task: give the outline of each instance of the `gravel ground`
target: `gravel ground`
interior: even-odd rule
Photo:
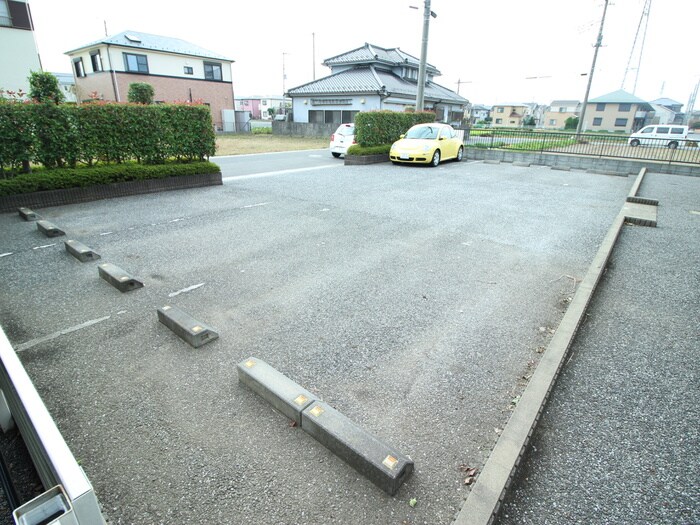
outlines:
[[[547,344],[548,328],[557,326],[575,277],[581,279],[633,181],[626,178],[462,162],[431,169],[392,166],[344,167],[233,181],[221,187],[141,196],[42,210],[43,215],[110,261],[144,280],[145,288],[122,295],[97,277],[96,263],[80,264],[14,214],[0,215],[1,261],[0,321],[15,347],[88,321],[104,319],[90,326],[22,350],[20,356],[70,446],[90,478],[110,523],[403,524],[449,524],[467,494],[460,465],[481,466],[509,415],[510,400],[524,387],[521,379],[538,360],[537,348]],[[416,471],[395,497],[387,496],[238,383],[234,366],[253,354],[326,400],[366,429],[415,459]],[[219,330],[220,339],[195,351],[157,322],[156,307],[172,303]]]
[[[660,200],[657,229],[631,226],[624,228],[607,271],[589,308],[587,321],[581,329],[534,436],[526,462],[501,512],[500,525],[628,524],[681,525],[700,524],[700,426],[699,356],[700,322],[700,178],[650,174],[645,178],[640,195]]]

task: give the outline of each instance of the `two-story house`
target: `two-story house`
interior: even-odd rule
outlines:
[[[649,102],[654,110],[654,116],[650,124],[683,124],[686,115],[682,112],[683,104],[672,99],[666,98],[660,98]]]
[[[631,133],[638,130],[647,124],[653,113],[653,109],[649,103],[623,90],[619,90],[589,100],[586,109],[583,129],[590,131],[605,131]]]
[[[233,60],[180,39],[131,31],[126,31],[82,46],[66,53],[72,61],[76,95],[79,102],[95,98],[114,101],[128,101],[129,84],[141,82],[153,85],[156,102],[201,101],[210,106],[214,124],[217,129],[223,129],[222,110],[234,110],[234,99],[231,66]]]
[[[579,117],[581,105],[580,101],[576,100],[553,100],[544,114],[542,125],[543,128],[548,129],[564,129],[566,122],[569,118]]]
[[[338,124],[352,122],[359,111],[386,110],[401,112],[415,107],[418,83],[419,60],[397,48],[388,49],[367,43],[361,47],[325,60],[324,64],[332,70],[331,75],[309,83],[289,89],[287,94],[292,100],[294,122]],[[424,110],[435,111],[437,120],[451,123],[462,122],[468,100],[433,81],[440,73],[435,66],[427,63],[424,93]]]
[[[502,104],[494,105],[491,110],[492,125],[498,127],[522,127],[525,119],[529,115],[530,108],[527,104],[521,103],[504,103]]]
[[[42,71],[39,55],[36,46],[33,31],[33,24],[29,6],[25,0],[0,0],[0,90],[27,93],[30,88],[28,78],[32,71]]]
[[[487,106],[478,104],[473,104],[475,105],[471,105],[469,114],[470,114],[469,120],[471,125],[475,125],[481,121],[485,121],[490,116],[491,108]]]

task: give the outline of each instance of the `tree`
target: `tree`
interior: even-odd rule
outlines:
[[[570,117],[566,119],[565,124],[565,129],[568,130],[574,129],[574,130],[578,128],[579,118],[577,117]]]
[[[523,122],[523,126],[529,127],[533,127],[536,125],[536,121],[534,117],[533,116],[529,116],[525,118]]]
[[[63,102],[64,96],[60,89],[57,77],[49,72],[38,72],[32,71],[28,78],[30,86],[29,96],[34,100],[40,102],[52,102],[56,104]]]
[[[132,103],[147,104],[152,104],[154,97],[154,90],[153,86],[147,83],[131,83],[129,86],[128,97],[128,101]]]

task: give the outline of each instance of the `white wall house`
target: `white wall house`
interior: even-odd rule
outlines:
[[[75,81],[76,96],[79,102],[95,98],[104,100],[128,101],[129,84],[139,82],[148,83],[154,87],[156,102],[191,102],[200,101],[210,106],[214,124],[218,129],[222,129],[222,110],[234,110],[233,88],[231,66],[233,60],[180,39],[131,31],[126,31],[119,34],[96,41],[66,53],[71,59]]]
[[[33,34],[33,25],[29,6],[25,0],[0,0],[0,89],[17,92],[21,90],[26,93],[30,90],[28,78],[32,71],[42,71],[41,65]]]
[[[324,65],[331,68],[331,75],[309,83],[290,89],[287,94],[293,101],[293,118],[295,122],[336,124],[353,122],[356,114],[361,111],[386,110],[402,112],[415,107],[417,91],[419,60],[397,48],[387,49],[367,43],[364,46],[325,60]],[[469,100],[434,82],[434,77],[441,75],[435,66],[428,64],[426,68],[426,81],[424,91],[424,109],[436,112],[436,120],[453,123],[462,123]]]

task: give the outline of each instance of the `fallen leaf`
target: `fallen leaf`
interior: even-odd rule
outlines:
[[[417,504],[417,500],[416,498],[412,498],[409,502],[409,506],[411,507],[415,507]]]

